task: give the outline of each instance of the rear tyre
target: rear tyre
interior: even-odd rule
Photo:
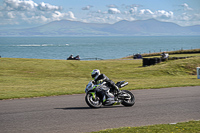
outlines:
[[[122,103],[122,105],[129,107],[134,105],[135,103],[135,98],[133,94],[129,91],[127,90],[121,90],[124,92],[128,94],[129,96],[129,98],[124,99]]]
[[[94,99],[92,94],[91,93],[87,93],[85,97],[85,100],[88,106],[92,108],[100,108],[102,106],[102,102],[100,98],[99,98],[97,95],[95,99]]]

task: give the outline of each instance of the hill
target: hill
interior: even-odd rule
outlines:
[[[91,23],[87,23],[75,21],[64,20],[58,21],[54,21],[44,25],[37,27],[24,29],[20,29],[0,30],[0,36],[166,36],[187,35],[200,35],[200,25],[191,26],[185,27],[180,26],[174,23],[168,22],[163,22],[153,19],[147,19],[149,20],[128,21],[124,20],[113,24],[107,24]]]

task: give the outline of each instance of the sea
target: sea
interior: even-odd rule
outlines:
[[[45,59],[54,59],[65,60],[72,54],[74,56],[79,55],[82,60],[88,60],[109,59],[116,59],[136,54],[150,53],[167,51],[184,50],[200,48],[200,36],[133,36],[135,37],[130,36],[124,37],[120,36],[111,36],[107,37],[100,36],[102,37],[0,37],[0,57],[11,58],[22,58]]]

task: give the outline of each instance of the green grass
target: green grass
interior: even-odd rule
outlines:
[[[200,133],[200,121],[188,121],[190,122],[186,122],[174,124],[164,124],[148,126],[136,127],[126,127],[114,129],[108,129],[96,132],[92,132],[95,133]]]
[[[84,93],[85,86],[91,79],[90,73],[94,69],[99,69],[111,79],[115,82],[125,80],[129,82],[129,85],[124,88],[128,90],[139,89],[162,88],[169,87],[192,86],[200,86],[200,81],[196,75],[196,67],[200,66],[200,57],[195,57],[191,58],[178,60],[172,60],[152,66],[146,67],[142,67],[142,60],[112,60],[90,61],[78,61],[56,60],[29,59],[9,58],[0,58],[0,99],[24,98],[31,97],[50,96],[55,95],[59,95],[79,93]]]

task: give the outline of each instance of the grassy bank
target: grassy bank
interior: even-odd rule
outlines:
[[[31,97],[49,96],[54,95],[59,95],[79,93],[84,93],[85,86],[91,79],[90,74],[93,69],[99,69],[115,82],[125,80],[129,82],[128,86],[124,88],[129,90],[136,89],[163,88],[168,87],[191,86],[199,86],[200,82],[196,75],[196,67],[200,66],[200,57],[194,57],[192,58],[179,60],[175,60],[162,63],[153,66],[147,67],[142,67],[142,60],[112,60],[90,61],[78,61],[56,60],[29,59],[9,58],[0,58],[0,99],[22,98]]]
[[[97,132],[92,132],[95,133],[199,133],[200,131],[200,121],[191,121],[187,122],[174,124],[164,124],[148,126],[138,127],[127,127],[115,129],[110,129],[104,130]]]

